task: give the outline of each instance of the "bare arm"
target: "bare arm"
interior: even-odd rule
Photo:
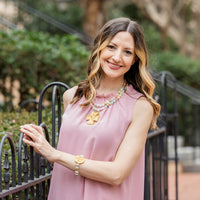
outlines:
[[[79,171],[80,175],[90,179],[102,182],[113,185],[117,185],[121,184],[123,180],[127,177],[135,165],[141,154],[144,148],[146,140],[148,130],[152,119],[153,113],[153,109],[149,102],[142,96],[136,103],[133,112],[132,121],[118,150],[114,161],[110,162],[103,161],[99,161],[88,159],[86,159],[85,163],[81,166]],[[75,168],[74,157],[76,155],[73,155],[59,151],[51,147],[46,141],[41,130],[37,127],[27,125],[21,130],[34,140],[32,141],[25,137],[24,142],[34,147],[35,150],[42,155],[51,162],[56,162],[72,170]]]

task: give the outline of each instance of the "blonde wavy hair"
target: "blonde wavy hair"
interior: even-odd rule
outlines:
[[[81,106],[85,107],[89,105],[92,100],[96,97],[96,89],[99,85],[101,80],[102,70],[100,66],[100,56],[101,52],[110,42],[115,35],[119,32],[124,31],[129,32],[133,36],[135,45],[135,53],[136,59],[135,63],[131,66],[130,70],[124,75],[124,79],[126,80],[127,84],[131,84],[136,90],[144,95],[151,104],[154,111],[154,115],[151,124],[152,130],[157,128],[156,122],[160,112],[160,105],[153,99],[153,95],[155,87],[154,82],[147,68],[148,66],[148,54],[143,34],[141,29],[137,22],[133,21],[128,18],[117,18],[107,22],[100,30],[94,41],[94,43],[92,51],[87,68],[88,78],[82,82],[78,83],[78,88],[71,103],[75,103],[79,101],[84,95],[85,101]]]

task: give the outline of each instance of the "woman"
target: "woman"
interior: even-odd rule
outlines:
[[[66,91],[63,96],[64,104],[64,111],[57,150],[54,149],[45,139],[41,128],[35,125],[25,125],[21,127],[21,131],[24,132],[24,142],[34,147],[35,151],[39,153],[54,164],[49,195],[48,200],[142,200],[144,191],[144,148],[149,128],[156,129],[156,120],[159,114],[160,106],[153,100],[152,95],[154,91],[154,84],[150,75],[147,70],[148,57],[145,42],[141,29],[137,23],[127,18],[118,18],[110,21],[104,25],[94,41],[94,47],[92,51],[88,66],[88,79],[82,82],[78,85]]]

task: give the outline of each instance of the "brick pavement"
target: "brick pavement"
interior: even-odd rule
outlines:
[[[178,175],[178,200],[200,200],[200,173],[188,173],[180,172]],[[175,200],[175,177],[174,173],[170,173],[169,176],[169,200]]]

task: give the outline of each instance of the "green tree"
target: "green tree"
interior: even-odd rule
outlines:
[[[38,32],[31,32],[23,30],[23,31],[0,32],[0,89],[6,98],[5,99],[5,106],[12,105],[12,91],[7,89],[5,85],[6,78],[9,77],[11,84],[16,80],[18,80],[21,87],[19,88],[20,96],[20,102],[30,98],[36,97],[47,83],[54,81],[59,81],[64,82],[70,86],[74,85],[85,78],[86,74],[86,69],[89,53],[85,46],[80,43],[77,37],[70,35],[61,36],[57,35],[53,36],[46,33]]]

